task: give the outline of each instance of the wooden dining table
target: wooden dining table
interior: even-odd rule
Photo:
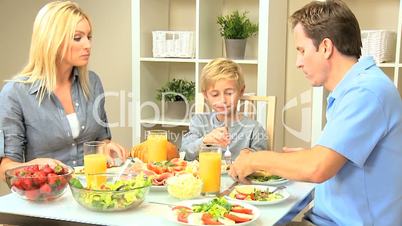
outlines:
[[[143,203],[139,206],[125,211],[117,212],[97,212],[91,211],[79,205],[74,199],[69,188],[62,196],[55,200],[47,202],[33,202],[25,200],[12,193],[0,197],[0,224],[27,225],[115,225],[122,226],[126,225],[133,226],[147,225],[158,226],[171,226],[178,225],[178,223],[167,220],[169,214],[171,214],[170,207],[166,205],[155,204],[149,202],[159,202],[169,204],[173,204],[181,201],[170,196],[167,191],[155,191],[151,189]],[[290,197],[280,203],[268,205],[258,206],[261,214],[259,218],[249,225],[260,226],[274,225],[294,207],[296,206],[313,191],[315,184],[303,182],[290,181],[284,184]],[[221,190],[227,189],[234,181],[227,175],[222,175],[221,180]]]

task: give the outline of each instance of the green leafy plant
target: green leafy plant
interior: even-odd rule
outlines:
[[[256,34],[258,30],[258,25],[253,23],[248,19],[246,15],[249,12],[244,12],[241,14],[237,9],[235,12],[234,10],[231,14],[224,16],[220,16],[217,18],[217,22],[220,26],[220,32],[221,36],[227,39],[245,39],[252,36]]]
[[[157,94],[156,99],[160,101],[162,100],[162,96],[164,95],[165,102],[166,101],[174,102],[177,101],[184,101],[184,100],[182,96],[184,96],[188,102],[193,101],[195,97],[195,83],[192,81],[188,81],[181,79],[172,79],[159,89],[157,89]]]

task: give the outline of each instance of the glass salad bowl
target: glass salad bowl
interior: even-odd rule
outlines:
[[[116,173],[103,173],[99,174],[92,174],[88,176],[81,174],[74,175],[74,177],[69,181],[70,189],[75,200],[82,206],[90,210],[102,212],[121,211],[139,206],[144,200],[149,191],[151,184],[150,179],[143,174],[123,174],[123,175]]]

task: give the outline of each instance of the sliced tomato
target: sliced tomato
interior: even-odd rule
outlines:
[[[228,213],[225,213],[224,216],[225,217],[236,222],[237,223],[241,223],[245,222],[250,221],[250,219],[244,218],[239,217]]]
[[[251,200],[255,201],[255,194],[253,193],[252,192],[249,196]]]
[[[238,192],[235,196],[236,199],[243,200],[247,197],[247,195],[239,193]]]
[[[185,166],[175,166],[174,168],[173,166],[173,171],[178,172],[183,171],[185,168]]]
[[[252,214],[252,209],[249,209],[241,207],[235,207],[233,208],[229,211],[240,213],[248,214]]]
[[[151,163],[148,163],[147,166],[148,169],[156,173],[157,174],[162,174],[162,173],[167,171],[167,169],[163,168],[165,167],[155,165]]]
[[[202,220],[205,225],[224,225],[221,222],[214,220],[212,216],[208,213],[204,213],[202,216]]]
[[[184,166],[184,168],[187,164],[187,163],[186,161],[179,158],[173,158],[175,159],[171,159],[170,162],[171,163],[175,165],[176,166]]]
[[[189,213],[185,212],[179,212],[177,216],[177,220],[181,222],[188,223],[188,217]]]

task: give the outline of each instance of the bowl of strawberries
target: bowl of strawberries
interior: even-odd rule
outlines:
[[[74,169],[68,166],[57,165],[53,167],[48,165],[40,165],[37,164],[33,165],[23,166],[7,170],[5,173],[7,183],[11,191],[20,197],[32,201],[48,201],[53,200],[61,196],[65,191]]]

